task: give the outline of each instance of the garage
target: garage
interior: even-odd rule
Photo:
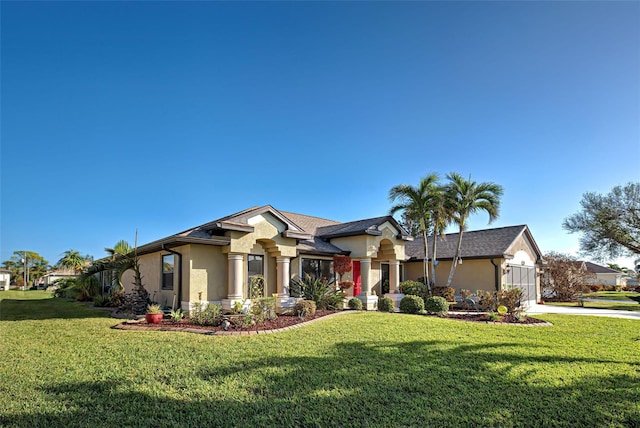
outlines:
[[[536,282],[536,268],[532,266],[528,266],[508,265],[507,284],[508,288],[515,287],[519,288],[523,290],[522,301],[528,308],[537,303]]]

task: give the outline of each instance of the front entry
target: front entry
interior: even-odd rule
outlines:
[[[353,261],[353,279],[354,283],[353,296],[357,296],[361,294],[361,272],[360,261]]]

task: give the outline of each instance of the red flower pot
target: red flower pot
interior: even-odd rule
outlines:
[[[145,316],[146,322],[152,324],[157,324],[161,323],[163,317],[163,313],[146,313]]]

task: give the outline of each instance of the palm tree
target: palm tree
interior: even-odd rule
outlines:
[[[55,264],[59,267],[67,269],[72,269],[74,272],[79,273],[89,265],[88,256],[83,256],[77,251],[72,249],[64,252],[64,256]]]
[[[111,279],[112,286],[117,284],[119,290],[123,290],[122,277],[125,271],[131,268],[131,260],[128,260],[125,256],[132,252],[134,248],[125,240],[120,240],[115,244],[113,248],[105,248],[105,250],[110,256],[110,260],[113,266],[114,266],[111,272],[112,281]],[[115,262],[120,259],[120,264]]]
[[[438,190],[434,196],[431,213],[433,237],[432,248],[431,280],[432,286],[436,286],[436,274],[437,252],[437,238],[445,236],[445,230],[446,228],[452,220],[452,214],[449,206],[446,202],[446,188],[443,186],[439,186]]]
[[[105,248],[105,251],[111,256],[112,260],[115,259],[116,255],[125,255],[132,251],[133,247],[125,240],[119,240],[113,248]]]
[[[483,210],[489,214],[489,223],[493,222],[499,215],[500,198],[503,193],[503,187],[492,182],[487,182],[477,183],[471,180],[470,175],[468,180],[457,173],[453,172],[447,175],[447,179],[449,182],[446,186],[446,204],[451,211],[453,221],[458,225],[459,229],[457,248],[452,264],[447,283],[447,286],[450,286],[458,263],[461,258],[461,244],[464,230],[466,230],[466,223],[469,216]]]
[[[389,200],[393,203],[398,202],[389,209],[391,215],[403,210],[406,216],[419,224],[419,229],[422,235],[424,243],[423,273],[429,294],[431,294],[431,285],[429,280],[428,263],[429,256],[428,251],[427,234],[431,226],[431,219],[432,207],[438,193],[438,187],[437,183],[439,178],[437,174],[431,173],[421,179],[417,187],[409,185],[397,185],[390,189],[389,194]]]

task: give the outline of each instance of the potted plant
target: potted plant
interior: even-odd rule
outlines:
[[[147,310],[145,317],[146,322],[152,324],[157,324],[161,323],[164,314],[163,313],[159,305],[148,305]]]

